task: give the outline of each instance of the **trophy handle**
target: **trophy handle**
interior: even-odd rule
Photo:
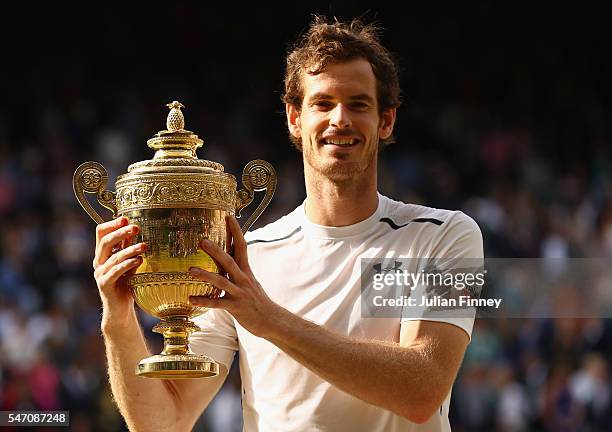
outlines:
[[[98,224],[106,222],[91,205],[85,197],[85,193],[97,194],[97,201],[104,207],[113,212],[113,217],[117,217],[116,197],[115,193],[104,189],[108,181],[108,174],[105,168],[99,162],[85,162],[78,167],[75,172],[73,178],[73,186],[74,192],[79,203],[92,219]]]
[[[277,183],[277,176],[275,171],[271,164],[263,160],[256,159],[250,162],[245,166],[242,176],[242,181],[244,188],[238,191],[237,196],[236,217],[239,218],[241,210],[252,202],[254,197],[254,191],[261,191],[266,190],[264,198],[250,217],[242,226],[242,233],[246,233],[253,224],[267,207],[273,197]]]

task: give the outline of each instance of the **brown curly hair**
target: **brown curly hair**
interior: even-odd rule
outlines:
[[[309,28],[300,36],[287,55],[284,83],[285,87],[282,101],[295,107],[300,111],[303,100],[303,89],[301,76],[303,72],[315,75],[321,73],[329,63],[348,61],[359,58],[363,58],[371,64],[377,83],[377,98],[379,114],[391,108],[396,108],[401,104],[398,68],[390,52],[379,42],[379,29],[374,23],[366,24],[360,19],[354,19],[348,23],[339,21],[335,17],[332,22],[323,16],[315,15]],[[301,140],[290,135],[291,140],[297,148],[301,150]],[[379,142],[381,148],[395,140],[392,136]]]

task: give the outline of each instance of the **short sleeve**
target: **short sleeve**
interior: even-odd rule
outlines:
[[[230,370],[235,353],[238,349],[238,339],[233,317],[227,311],[219,309],[211,309],[202,315],[193,319],[194,323],[200,327],[200,331],[194,332],[190,337],[190,344],[191,348],[196,354],[205,355],[226,366],[228,371]]]
[[[461,267],[469,267],[468,272],[478,268],[482,269],[484,262],[484,256],[482,234],[477,224],[473,219],[461,212],[455,212],[442,226],[442,230],[433,240],[431,246],[423,258],[421,265],[423,269],[431,268],[433,263],[439,272],[448,274],[461,269]],[[421,307],[405,307],[402,312],[401,323],[417,320],[444,322],[454,325],[464,330],[471,340],[471,336],[476,312],[475,308],[466,308],[456,309],[425,306]],[[427,296],[425,292],[430,287],[422,286],[417,287],[414,294],[417,299]]]

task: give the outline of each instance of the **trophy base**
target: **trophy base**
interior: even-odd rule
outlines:
[[[143,377],[162,379],[186,379],[212,377],[218,375],[219,371],[219,364],[209,357],[193,354],[182,354],[178,355],[155,355],[144,359],[137,365],[136,374]]]

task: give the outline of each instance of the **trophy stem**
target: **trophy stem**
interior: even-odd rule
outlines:
[[[164,338],[164,349],[160,354],[144,359],[138,364],[136,372],[140,376],[152,378],[171,379],[196,378],[216,376],[219,372],[219,365],[212,359],[206,356],[195,354],[191,351],[189,344],[189,335],[200,328],[185,316],[172,316],[164,319],[153,328],[154,332],[161,333]]]
[[[201,330],[201,329],[186,317],[174,316],[163,320],[152,328],[154,332],[162,334],[164,338],[164,348],[161,354],[164,355],[182,355],[193,354],[189,345],[189,335],[195,331]]]

